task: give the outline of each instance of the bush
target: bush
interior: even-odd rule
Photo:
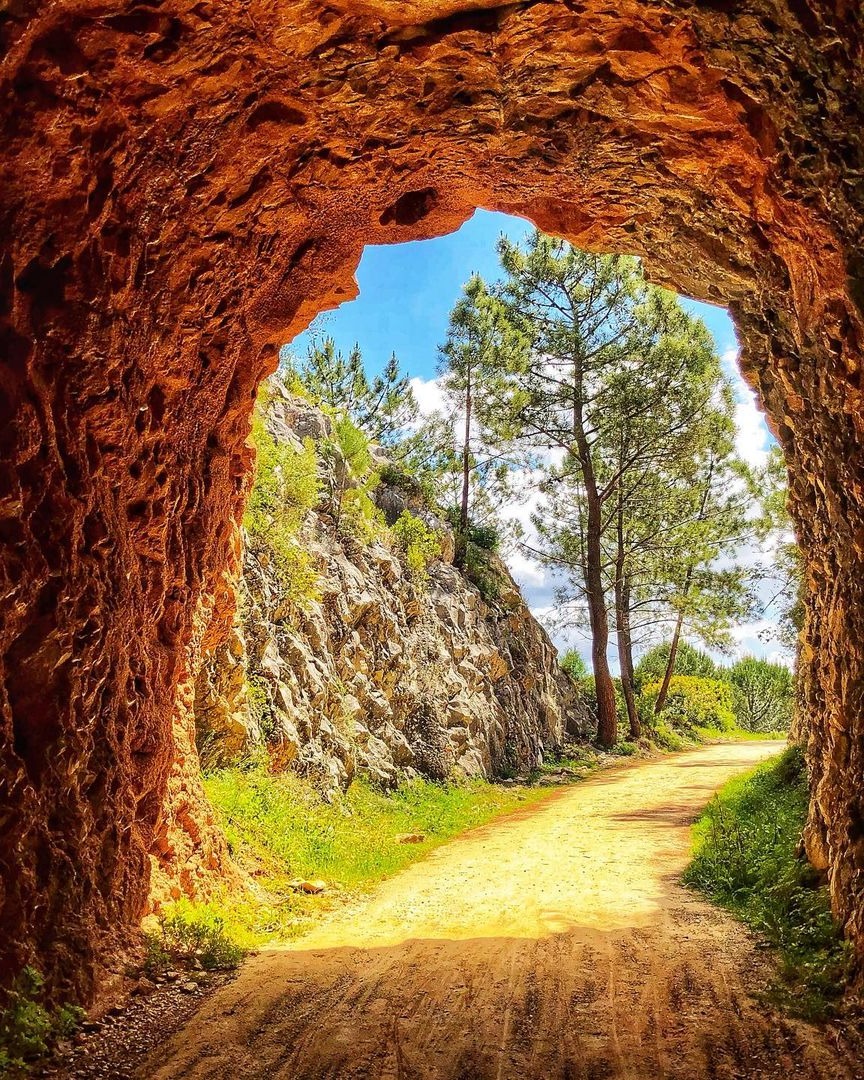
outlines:
[[[562,669],[575,683],[579,684],[585,679],[589,677],[587,665],[581,655],[575,650],[569,650],[562,655],[559,662]]]
[[[737,661],[727,672],[733,693],[733,708],[739,725],[746,730],[756,732],[768,732],[788,729],[792,721],[794,706],[794,678],[792,672],[784,666],[750,656]]]
[[[333,443],[344,463],[344,469],[337,469],[336,485],[333,495],[338,528],[363,542],[368,544],[385,534],[386,524],[383,514],[370,496],[379,482],[379,474],[374,471],[370,439],[346,414],[336,415],[333,426]]]
[[[659,716],[672,728],[685,733],[694,733],[698,729],[707,729],[711,731],[726,732],[736,729],[735,716],[732,707],[732,692],[729,683],[723,680],[693,676],[676,675],[671,678],[667,700]],[[640,702],[640,711],[647,726],[654,728],[654,708],[661,686],[661,682],[652,682],[643,689]]]
[[[485,551],[496,552],[500,546],[500,534],[498,528],[492,524],[473,523],[469,521],[465,534],[465,541]],[[450,507],[446,513],[447,520],[454,532],[458,535],[460,531],[460,524],[461,512],[459,507]]]
[[[84,1016],[84,1011],[76,1006],[64,1004],[52,1010],[43,1003],[44,979],[38,971],[28,966],[23,969],[7,993],[5,1006],[0,1014],[0,1075],[25,1070],[29,1062],[48,1052],[56,1040],[69,1036],[76,1030]]]
[[[421,481],[414,476],[398,463],[387,462],[380,469],[378,474],[381,483],[398,489],[415,498],[419,501],[425,501]]]
[[[426,580],[428,563],[440,555],[441,547],[440,539],[436,531],[409,511],[405,509],[392,527],[391,532],[405,558],[405,562],[412,576],[419,581]]]
[[[732,911],[780,950],[783,963],[779,995],[786,1005],[811,1019],[820,1019],[831,1010],[831,1000],[841,994],[850,970],[850,954],[831,915],[829,892],[811,866],[796,853],[808,810],[809,790],[801,748],[790,747],[782,755],[724,786],[702,814],[694,830],[695,841],[694,858],[685,875],[685,881]]]
[[[318,575],[309,555],[298,542],[297,535],[307,515],[318,503],[320,497],[316,451],[311,439],[306,439],[302,451],[276,441],[268,431],[262,415],[258,411],[253,420],[252,437],[257,453],[256,475],[244,518],[244,525],[251,538],[270,553],[278,579],[288,598],[299,606],[318,598],[317,586]]]
[[[500,600],[504,579],[492,560],[492,553],[470,542],[466,544],[463,572],[467,579],[475,585],[484,601],[492,605]]]
[[[681,641],[676,652],[676,659],[673,674],[715,679],[719,673],[717,666],[709,654],[690,645],[686,641]],[[671,643],[667,642],[653,647],[641,657],[634,669],[634,682],[638,692],[648,684],[662,681],[668,661]]]
[[[209,905],[196,905],[181,901],[159,917],[159,932],[145,935],[147,953],[146,968],[152,972],[161,972],[173,966],[198,965],[205,970],[224,970],[236,968],[247,951],[227,934],[224,917]]]

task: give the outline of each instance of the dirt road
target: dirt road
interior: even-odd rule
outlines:
[[[681,888],[676,881],[688,858],[691,820],[728,777],[778,751],[778,744],[748,743],[705,748],[686,755],[614,769],[450,843],[384,884],[372,898],[283,950],[264,952],[246,964],[238,979],[214,996],[190,1023],[155,1053],[140,1075],[158,1080],[243,1077],[258,1080],[421,1080],[598,1080],[602,1078],[760,1078],[852,1078],[858,1069],[841,1061],[818,1030],[780,1017],[749,994],[767,982],[767,963],[737,923]]]

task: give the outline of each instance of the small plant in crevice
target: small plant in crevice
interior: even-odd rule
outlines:
[[[386,523],[383,514],[373,501],[372,494],[379,481],[379,475],[373,467],[372,449],[369,437],[345,414],[335,413],[332,440],[321,447],[322,453],[332,462],[330,500],[337,530],[343,535],[352,537],[362,543],[372,543],[386,534]]]
[[[491,552],[469,541],[465,547],[463,571],[466,577],[475,585],[484,601],[490,604],[495,604],[501,597],[504,580],[500,571],[494,564],[491,557]]]
[[[265,742],[269,741],[275,733],[275,724],[267,681],[263,676],[253,673],[247,673],[246,686],[247,699],[250,718],[260,731]]]
[[[63,1004],[51,1009],[44,1001],[44,980],[40,972],[28,965],[20,973],[6,995],[0,1015],[0,1076],[27,1075],[34,1061],[51,1051],[58,1041],[71,1035],[76,1031],[84,1017],[84,1010],[75,1005]]]

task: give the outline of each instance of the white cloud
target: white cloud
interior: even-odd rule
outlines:
[[[445,396],[437,378],[426,380],[416,377],[410,380],[410,385],[418,405],[421,417],[425,417],[437,411],[444,411],[446,404]]]
[[[733,384],[735,403],[736,447],[740,456],[752,467],[764,467],[767,461],[769,448],[771,443],[771,436],[763,415],[756,404],[756,396],[744,380],[738,367],[739,350],[734,348],[726,351],[722,357],[722,363]]]

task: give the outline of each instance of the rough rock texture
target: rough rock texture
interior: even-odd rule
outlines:
[[[806,661],[814,795],[809,848],[823,852],[836,909],[864,951],[864,406],[862,402],[862,185],[861,10],[858,0],[520,0],[368,0],[211,2],[200,0],[11,0],[0,13],[0,355],[0,666],[3,743],[0,761],[1,971],[29,959],[88,993],[100,955],[124,940],[146,904],[152,851],[183,847],[182,831],[209,835],[185,735],[202,642],[228,631],[233,614],[222,578],[236,556],[235,531],[250,461],[244,445],[256,382],[275,365],[276,348],[321,310],[349,298],[362,246],[433,236],[454,228],[478,206],[519,213],[581,245],[642,253],[653,279],[731,307],[741,336],[744,368],[768,410],[792,471],[792,508],[809,568]],[[177,814],[173,792],[186,789],[185,812]],[[213,878],[202,865],[193,888]]]
[[[566,734],[575,737],[591,734],[592,717],[576,698],[546,634],[532,616],[502,562],[493,556],[500,586],[487,604],[474,584],[443,559],[431,562],[427,580],[418,582],[404,567],[386,533],[369,544],[337,529],[326,495],[317,513],[310,513],[301,535],[318,568],[320,600],[294,606],[279,580],[265,537],[248,540],[239,587],[239,618],[229,637],[204,663],[197,683],[196,714],[202,751],[223,760],[262,740],[262,726],[275,763],[296,769],[326,791],[346,786],[358,772],[387,787],[415,771],[440,780],[454,773],[491,778],[506,768],[527,770],[540,762],[544,748],[558,747]],[[301,450],[303,437],[329,433],[329,420],[312,407],[283,393],[278,379],[271,380],[266,425],[276,440]],[[400,488],[381,484],[374,495],[394,521],[409,500]],[[326,476],[346,468],[332,445],[324,454],[319,440],[319,466],[322,492],[334,490]],[[452,533],[438,521],[447,539],[441,549],[453,559]],[[250,709],[247,678],[255,698]]]

